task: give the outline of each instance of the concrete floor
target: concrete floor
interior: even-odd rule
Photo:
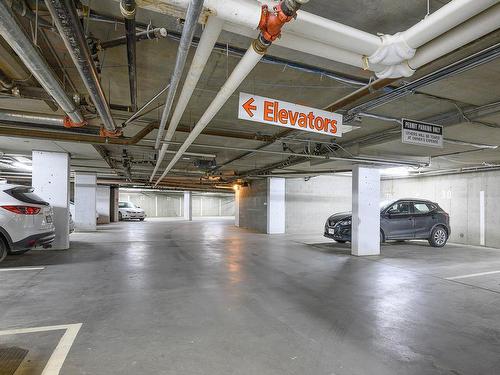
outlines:
[[[77,233],[72,235],[72,249],[68,251],[38,251],[7,259],[0,268],[45,266],[39,270],[0,272],[0,330],[77,323],[83,323],[62,369],[61,374],[344,374],[499,374],[500,365],[500,273],[449,280],[445,278],[500,270],[500,250],[449,245],[443,249],[433,249],[421,243],[390,244],[383,247],[382,256],[366,258],[351,257],[346,246],[336,245],[320,237],[266,236],[235,228],[230,220],[210,220],[190,222],[152,220],[144,222],[117,223],[100,227],[98,233]],[[39,354],[27,374],[38,374],[45,364],[43,347],[53,349],[59,339],[55,334],[20,334],[0,337],[0,347],[16,347],[19,354],[31,350]]]

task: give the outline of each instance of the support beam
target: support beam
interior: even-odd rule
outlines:
[[[75,218],[74,218],[76,229],[80,231],[96,231],[96,202],[97,182],[96,173],[75,172]]]
[[[192,221],[192,192],[190,191],[184,191],[183,208],[183,215],[185,220]]]
[[[380,255],[380,210],[379,206],[380,198],[380,170],[361,165],[357,165],[353,168],[352,175],[352,229],[351,254],[357,256],[376,255]]]
[[[235,191],[235,199],[234,203],[235,207],[235,226],[238,227],[240,226],[239,214],[241,213],[239,212],[240,206],[240,191],[239,189]]]
[[[119,220],[118,210],[119,198],[119,187],[117,186],[110,186],[110,221],[113,222],[118,222]]]
[[[111,202],[110,185],[97,185],[96,204],[96,211],[98,216],[97,221],[98,224],[110,224],[110,200]]]
[[[267,179],[267,234],[285,234],[285,188],[286,180],[283,178],[277,178],[273,177]]]
[[[52,245],[52,249],[59,250],[64,250],[69,249],[70,245],[69,236],[69,214],[70,192],[70,157],[68,153],[43,151],[33,151],[32,156],[32,165],[33,169],[32,176],[32,184],[36,194],[46,201],[52,206],[54,213],[54,222],[56,230],[56,235],[55,240]]]

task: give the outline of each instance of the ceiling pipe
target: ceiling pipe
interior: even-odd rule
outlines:
[[[147,40],[153,40],[158,39],[167,38],[168,34],[167,29],[163,28],[154,28],[144,31],[138,32],[135,34],[135,38],[136,42]],[[116,47],[127,44],[127,36],[123,36],[117,38],[102,42],[99,43],[99,49],[103,50]]]
[[[157,99],[165,92],[169,89],[170,85],[170,82],[167,86],[162,89],[156,94],[140,108],[126,120],[123,124],[125,126],[131,122],[141,117],[141,113],[151,104]]]
[[[273,41],[280,37],[283,26],[295,18],[299,8],[309,0],[283,0],[270,11],[266,5],[262,6],[262,12],[259,24],[260,33],[257,39],[255,39],[220,90],[185,141],[155,184],[156,185],[161,181],[189,147],[219,111],[229,98],[253,69],[261,59]]]
[[[173,103],[184,69],[187,57],[201,12],[203,8],[203,0],[190,0],[187,9],[186,17],[180,42],[177,53],[175,66],[170,81],[170,88],[168,92],[160,123],[159,130],[157,134],[155,145],[155,149],[159,148],[161,140],[164,134],[165,127],[168,120]]]
[[[128,68],[130,97],[132,110],[135,112],[137,109],[137,75],[136,52],[136,26],[135,22],[136,8],[136,4],[135,0],[121,0],[120,5],[120,9],[121,13],[124,18],[126,34],[127,56]]]
[[[0,1],[0,33],[7,42],[16,53],[47,93],[50,94],[67,115],[67,121],[70,126],[81,126],[86,124],[84,117],[78,109],[72,99],[68,96],[55,75],[44,58],[17,22],[13,13],[5,1]]]
[[[122,134],[121,130],[116,127],[112,117],[111,112],[99,80],[95,65],[90,52],[85,38],[80,20],[72,0],[46,0],[45,3],[49,11],[63,41],[86,87],[100,117],[104,126],[101,130],[102,137],[115,137]]]
[[[166,133],[163,139],[168,142],[172,139],[179,123],[199,80],[213,49],[223,27],[223,22],[216,17],[210,17],[207,22],[203,32],[188,72],[179,98],[171,119]],[[161,148],[158,156],[154,170],[150,178],[150,182],[152,182],[164,158],[168,147],[168,143],[164,143]]]

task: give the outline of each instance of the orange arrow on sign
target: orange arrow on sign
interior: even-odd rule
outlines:
[[[252,111],[257,109],[257,107],[251,104],[255,103],[254,102],[254,98],[250,98],[249,100],[245,102],[242,106],[250,117],[254,117],[254,113]]]

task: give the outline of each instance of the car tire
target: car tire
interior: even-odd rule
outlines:
[[[383,231],[381,229],[380,232],[380,242],[381,244],[385,243],[385,236]]]
[[[118,216],[119,221],[123,221],[123,218],[121,213],[119,211]]]
[[[431,235],[429,239],[428,239],[430,246],[435,247],[444,247],[448,239],[448,234],[446,229],[442,226],[437,226],[431,231]]]
[[[6,245],[4,240],[2,239],[0,239],[0,262],[4,260],[7,255],[8,251],[7,245]]]
[[[338,243],[342,243],[341,244],[348,242],[344,240],[335,240],[337,239],[333,240]]]
[[[144,221],[144,218],[141,218],[138,220],[143,221]]]

